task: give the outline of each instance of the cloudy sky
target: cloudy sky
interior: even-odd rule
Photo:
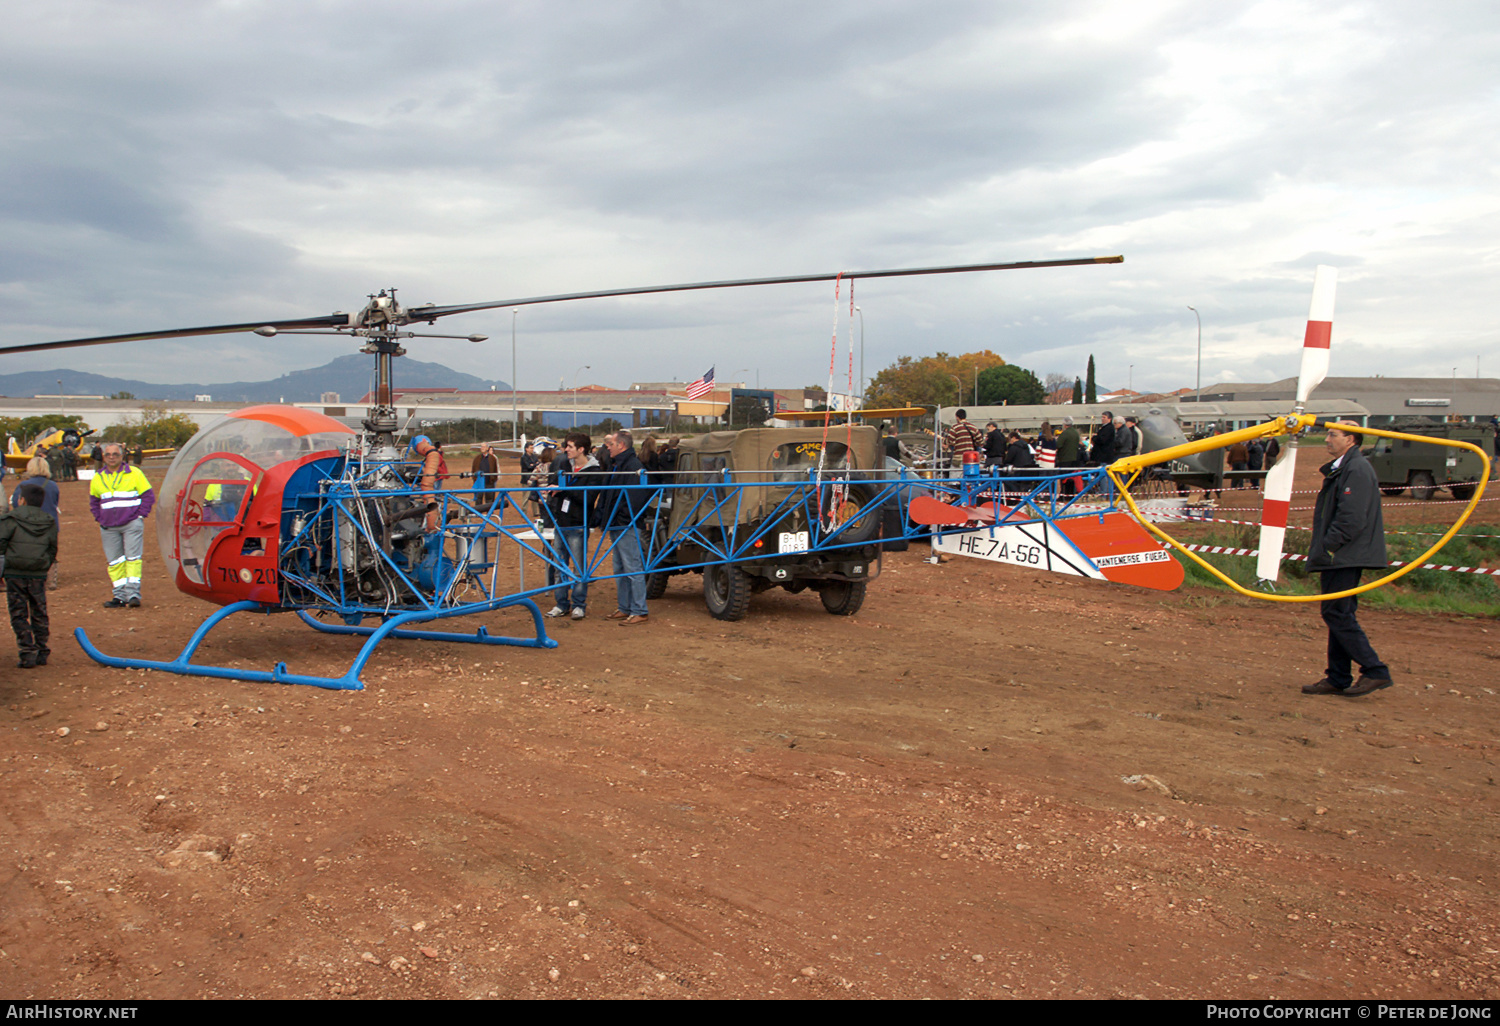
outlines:
[[[1103,386],[1165,389],[1194,384],[1197,306],[1203,317],[1203,380],[1267,381],[1293,374],[1316,263],[1340,268],[1332,374],[1447,375],[1498,375],[1500,7],[1488,2],[1152,2],[947,3],[429,2],[50,2],[9,7],[7,60],[0,64],[0,284],[7,313],[0,344],[354,310],[371,290],[394,284],[405,302],[451,304],[643,284],[909,266],[1123,254],[1124,265],[861,282],[867,376],[900,356],[990,348],[1038,373],[1081,374],[1092,352]],[[789,387],[826,381],[835,310],[831,286],[805,285],[523,308],[517,316],[520,388],[691,378],[715,364],[720,379]],[[352,351],[346,340],[243,337],[146,343],[0,359],[0,372],[48,369],[68,358],[99,372],[169,382],[268,378]],[[490,333],[491,343],[412,341],[410,354],[490,378],[510,379],[512,313],[502,310],[451,318],[435,330]]]

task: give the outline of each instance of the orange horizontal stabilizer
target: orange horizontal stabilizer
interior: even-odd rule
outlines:
[[[1053,521],[1032,521],[994,526],[978,526],[974,530],[945,534],[935,539],[935,550],[1074,576],[1080,576],[1160,590],[1175,590],[1184,580],[1183,566],[1133,519],[1121,511]],[[934,505],[951,511],[929,510],[929,516],[961,514],[970,518],[962,523],[976,523],[981,515],[994,524],[993,517],[1010,512],[1004,507],[987,506],[976,509],[947,506],[932,499]],[[914,521],[918,499],[912,501]],[[961,523],[950,519],[939,525]]]
[[[1057,525],[1067,536],[1099,569],[1107,580],[1160,590],[1174,590],[1182,584],[1185,574],[1181,563],[1145,531],[1137,521],[1123,511],[1059,521]]]
[[[908,516],[912,522],[929,526],[960,526],[978,521],[978,511],[971,508],[950,505],[930,496],[917,496],[910,501]]]

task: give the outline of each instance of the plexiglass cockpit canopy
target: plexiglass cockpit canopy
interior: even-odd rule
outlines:
[[[170,574],[175,578],[178,566],[173,556],[179,500],[186,491],[194,468],[208,456],[229,453],[246,461],[263,472],[279,464],[316,452],[339,450],[355,439],[355,432],[337,420],[317,412],[296,407],[272,404],[242,409],[214,421],[195,434],[178,453],[167,471],[155,508],[159,544]],[[207,467],[225,462],[215,461]]]

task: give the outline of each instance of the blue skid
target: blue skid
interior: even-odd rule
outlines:
[[[176,660],[162,661],[124,658],[105,655],[90,642],[83,628],[75,628],[75,637],[88,656],[103,665],[126,669],[147,669],[181,674],[268,683],[301,684],[336,690],[364,690],[359,675],[379,643],[387,637],[543,648],[557,648],[557,641],[547,637],[540,608],[528,598],[517,601],[508,598],[442,610],[421,610],[394,615],[376,627],[329,625],[316,620],[301,609],[297,611],[305,622],[326,633],[362,635],[368,637],[347,672],[339,678],[290,674],[282,661],[269,672],[192,663],[192,655],[214,627],[235,613],[244,611],[275,612],[282,610],[247,600],[226,605],[203,622],[195,631]],[[510,605],[522,605],[531,611],[536,631],[535,639],[491,636],[482,625],[473,635],[442,631],[405,630],[402,625],[491,610]]]

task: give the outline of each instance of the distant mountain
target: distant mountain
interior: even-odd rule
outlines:
[[[342,356],[321,367],[292,372],[270,381],[166,385],[104,376],[70,368],[0,375],[0,395],[27,397],[39,394],[58,394],[60,381],[63,394],[108,396],[124,390],[143,400],[190,400],[205,393],[217,401],[254,403],[269,402],[318,402],[323,392],[337,392],[344,403],[354,404],[372,388],[372,362],[367,355],[353,354]],[[401,388],[446,387],[469,391],[510,391],[509,383],[484,379],[440,365],[402,358],[397,365],[397,381]]]

